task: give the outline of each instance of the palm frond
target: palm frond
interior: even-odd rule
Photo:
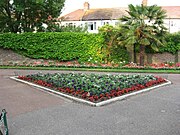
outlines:
[[[155,45],[157,44],[151,44],[151,48],[155,51],[158,52],[159,50],[157,46]]]
[[[158,47],[163,45],[164,44],[164,40],[163,35],[167,34],[166,33],[166,28],[164,25],[163,19],[166,17],[166,12],[156,5],[148,6],[142,6],[144,5],[138,6],[133,6],[131,3],[129,6],[129,10],[128,12],[129,16],[124,16],[120,19],[126,24],[123,24],[122,29],[122,34],[121,43],[126,46],[131,46],[135,44],[138,44],[146,46],[151,46],[153,50],[158,51]]]

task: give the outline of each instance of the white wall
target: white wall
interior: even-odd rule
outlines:
[[[165,19],[165,21],[164,19],[165,25],[168,29],[170,33],[179,32],[180,32],[180,19],[174,19],[168,18],[170,19]]]
[[[91,21],[65,21],[61,22],[61,25],[64,26],[70,25],[79,26],[86,26],[87,24],[88,28],[88,32],[91,33],[98,33],[98,28],[103,26],[107,24],[115,26],[117,22],[118,23],[120,21],[116,20],[93,20]]]
[[[61,22],[61,25],[65,26],[71,24],[71,25],[80,26],[86,26],[87,24],[88,28],[88,32],[91,33],[98,33],[98,28],[103,26],[103,25],[107,24],[115,26],[119,21],[117,20],[93,20],[91,21],[65,21]],[[164,20],[165,24],[165,25],[168,29],[170,33],[179,32],[180,30],[180,19],[166,19]]]

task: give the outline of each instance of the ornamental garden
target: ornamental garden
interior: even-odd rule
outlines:
[[[98,34],[87,33],[86,31],[72,31],[72,29],[67,29],[70,31],[59,31],[53,22],[52,29],[48,25],[47,29],[38,29],[38,33],[34,33],[34,28],[38,28],[39,24],[31,29],[23,29],[23,27],[16,30],[20,31],[10,31],[12,29],[2,29],[0,35],[0,49],[4,49],[13,50],[14,52],[29,58],[27,61],[0,61],[0,68],[18,68],[45,69],[44,67],[50,67],[50,69],[64,69],[68,70],[73,67],[75,71],[80,68],[86,68],[83,70],[89,70],[89,68],[94,68],[94,70],[102,71],[102,69],[109,69],[105,71],[131,71],[151,72],[149,71],[152,70],[158,72],[167,72],[180,73],[179,53],[180,51],[180,33],[168,33],[167,29],[164,26],[163,20],[166,16],[166,13],[159,7],[155,6],[134,6],[130,3],[129,7],[128,16],[120,17],[121,23],[116,26],[105,25],[100,28]],[[49,91],[57,93],[64,96],[78,99],[94,103],[99,103],[120,97],[124,97],[133,93],[138,93],[138,91],[150,90],[150,89],[170,83],[168,80],[157,76],[149,75],[109,75],[87,74],[74,74],[76,73],[62,74],[57,73],[53,74],[35,74],[31,75],[14,77],[13,79],[43,88]],[[174,60],[168,60],[161,63],[152,63],[150,59],[145,61],[145,56],[157,53],[170,53],[175,56]],[[18,23],[9,23],[13,25]],[[123,70],[125,69],[131,69],[129,70]]]
[[[50,32],[42,33],[28,33],[16,34],[10,33],[0,34],[0,47],[4,49],[10,49],[17,53],[18,53],[31,59],[30,60],[17,63],[10,62],[1,66],[7,68],[22,68],[33,67],[30,69],[35,69],[38,67],[49,67],[51,69],[64,67],[67,71],[70,67],[76,70],[79,68],[85,68],[86,71],[92,68],[99,71],[103,71],[103,69],[108,69],[109,72],[116,68],[118,72],[124,69],[131,69],[127,71],[133,71],[140,72],[138,71],[145,72],[148,68],[148,72],[153,69],[160,71],[161,68],[165,72],[169,71],[172,72],[179,73],[179,63],[171,62],[162,63],[158,64],[154,63],[142,66],[137,63],[129,62],[129,54],[126,46],[121,46],[116,42],[109,46],[109,40],[107,41],[103,34],[76,33],[64,32],[55,33]],[[160,86],[170,84],[168,80],[157,76],[149,75],[109,75],[87,74],[73,74],[75,73],[63,74],[56,73],[54,74],[36,74],[24,76],[20,76],[13,78],[13,79],[27,83],[41,88],[42,89],[58,94],[77,101],[81,101],[96,106],[103,105],[112,101],[115,101],[134,94],[143,92]],[[167,46],[159,48],[159,52],[167,52],[176,54],[179,50],[178,45],[179,40],[171,40],[174,39],[179,39],[178,33],[167,37]]]
[[[171,84],[167,80],[157,76],[149,75],[125,75],[117,74],[119,75],[105,74],[97,74],[69,73],[65,73],[67,74],[61,73],[48,74],[36,73],[38,74],[34,74],[23,76],[19,76],[15,78],[16,80],[20,81],[27,82],[32,85],[35,84],[35,86],[42,86],[41,89],[47,88],[51,90],[51,92],[58,94],[62,94],[71,99],[78,99],[82,99],[77,101],[88,101],[94,103],[101,103],[101,102],[110,100],[115,98],[120,97],[141,91],[156,86],[164,84]]]

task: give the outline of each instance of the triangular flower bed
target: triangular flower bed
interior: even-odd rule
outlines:
[[[127,97],[133,95],[161,86],[166,85],[172,83],[167,80],[157,76],[149,75],[113,75],[105,74],[107,75],[91,74],[75,73],[71,73],[63,74],[65,73],[45,74],[44,74],[39,73],[30,75],[14,77],[11,78],[34,86],[39,87],[47,91],[55,93],[77,101],[83,102],[95,106],[100,106],[109,103],[113,101],[119,100]]]

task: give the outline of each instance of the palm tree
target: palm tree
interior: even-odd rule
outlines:
[[[134,6],[131,4],[127,7],[129,7],[128,16],[123,16],[120,20],[125,23],[122,26],[122,43],[128,45],[132,47],[132,46],[139,45],[140,57],[140,65],[143,66],[144,64],[145,47],[150,45],[153,50],[158,51],[158,47],[162,45],[165,40],[164,41],[164,37],[166,33],[166,27],[165,29],[163,20],[166,16],[166,12],[159,7],[155,5],[151,6],[140,5]]]

